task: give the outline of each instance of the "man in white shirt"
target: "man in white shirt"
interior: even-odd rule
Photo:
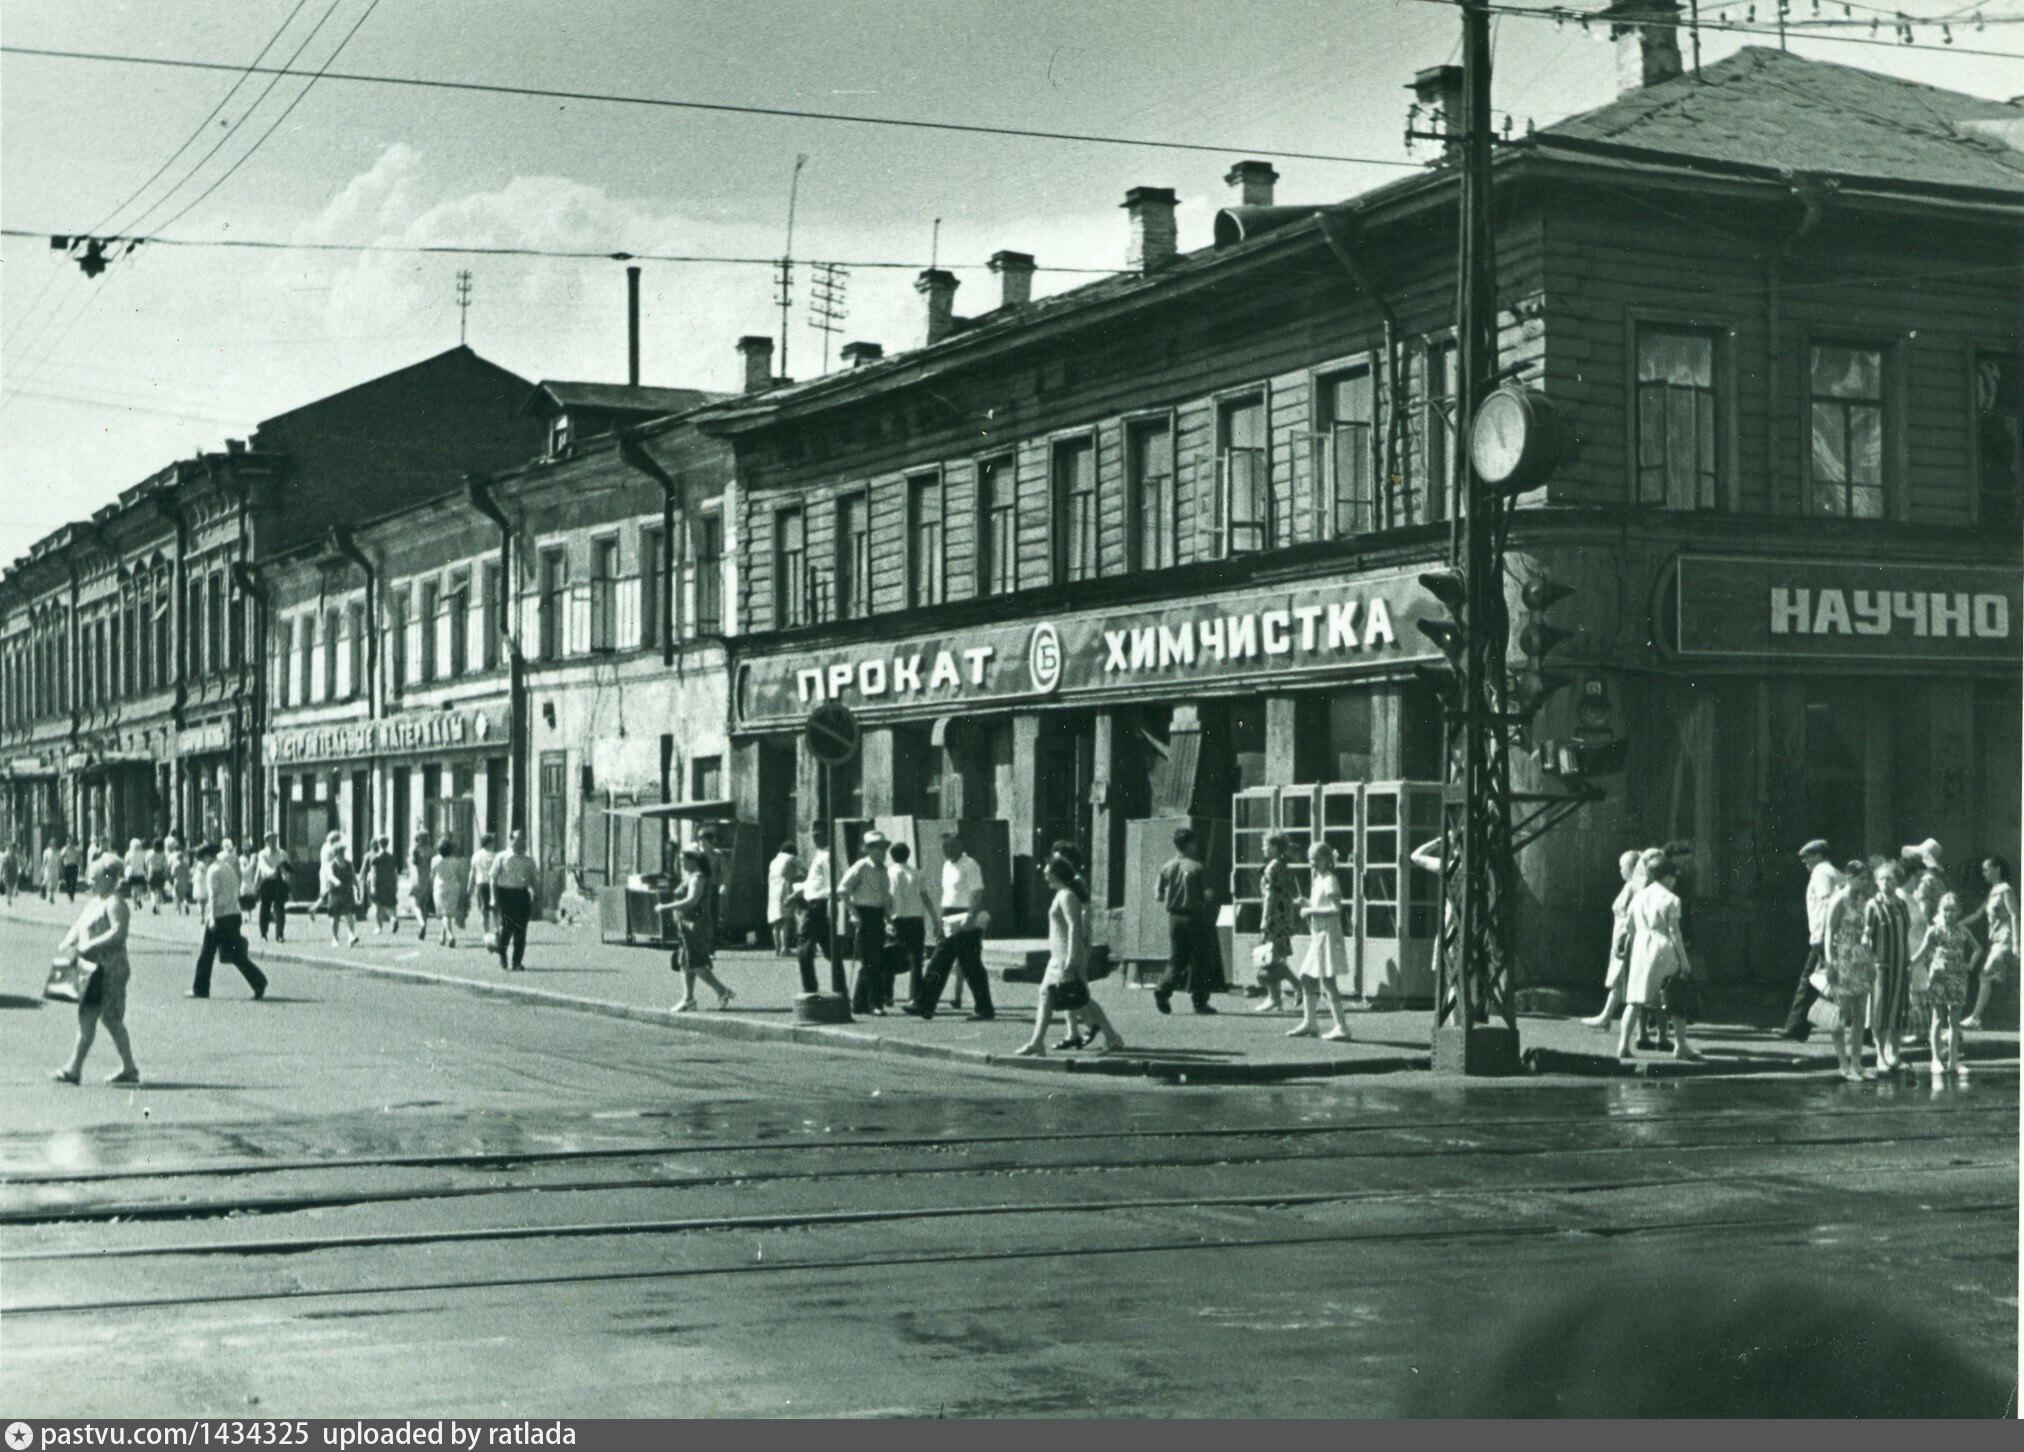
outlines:
[[[807,873],[796,886],[792,894],[798,910],[798,966],[803,992],[810,995],[819,992],[814,963],[818,949],[829,958],[832,993],[845,996],[849,991],[843,967],[834,951],[830,923],[831,859],[826,846],[830,824],[818,822],[814,834],[815,847]]]
[[[517,829],[510,832],[508,848],[496,857],[490,870],[494,907],[499,919],[498,950],[502,968],[512,971],[523,970],[527,927],[534,910],[534,893],[539,877],[538,868],[526,849],[526,833]]]
[[[290,859],[276,832],[268,832],[256,860],[255,894],[258,905],[258,927],[264,941],[272,927],[275,942],[285,941],[286,915],[289,892]]]
[[[251,988],[255,999],[263,998],[268,985],[267,977],[250,961],[243,933],[243,911],[240,901],[241,877],[238,864],[231,856],[222,854],[217,843],[206,843],[195,850],[203,911],[204,932],[189,997],[208,999],[213,965],[219,957],[239,970]]]
[[[904,959],[909,969],[909,1002],[917,995],[924,966],[926,945],[930,938],[939,938],[939,895],[928,890],[927,881],[911,864],[908,844],[901,842],[892,845],[888,853],[888,872],[891,898],[890,921],[897,954]]]
[[[492,893],[491,870],[497,857],[495,836],[488,833],[482,835],[470,862],[469,897],[480,908],[482,932],[489,938],[495,930],[495,913]]]
[[[1832,864],[1827,843],[1822,839],[1811,839],[1800,849],[1799,856],[1808,873],[1805,901],[1809,941],[1809,951],[1796,987],[1782,1035],[1789,1040],[1803,1042],[1809,1037],[1812,1026],[1807,1013],[1820,995],[1812,983],[1813,975],[1822,968],[1828,904],[1843,884],[1843,876]]]
[[[984,883],[980,866],[964,851],[960,838],[952,832],[944,836],[942,844],[945,860],[942,870],[940,908],[944,935],[921,979],[913,1001],[903,1011],[925,1019],[932,1018],[952,966],[959,966],[973,999],[974,1018],[986,1021],[996,1017],[981,954],[982,933],[989,921],[984,909]]]
[[[862,856],[849,867],[835,890],[852,914],[852,941],[859,966],[853,1002],[854,1012],[882,1015],[890,998],[886,952],[887,916],[891,906],[891,887],[886,861],[888,838],[875,830],[866,833],[861,842]]]

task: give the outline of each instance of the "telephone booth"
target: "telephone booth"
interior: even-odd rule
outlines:
[[[1288,838],[1289,858],[1303,903],[1312,889],[1307,853],[1316,839],[1332,846],[1350,953],[1351,974],[1337,985],[1347,995],[1380,1005],[1431,1004],[1434,992],[1433,965],[1439,922],[1439,876],[1411,864],[1412,849],[1439,836],[1443,787],[1434,782],[1308,784],[1253,788],[1234,793],[1232,895],[1237,910],[1233,945],[1238,980],[1249,980],[1251,953],[1259,942],[1265,837],[1276,830]],[[1292,941],[1296,966],[1308,948],[1303,934]]]

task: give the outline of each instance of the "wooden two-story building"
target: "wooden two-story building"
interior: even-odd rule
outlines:
[[[1434,653],[1415,623],[1438,608],[1414,580],[1449,551],[1456,441],[1450,436],[1457,176],[1446,160],[1350,201],[1288,205],[1262,162],[1232,168],[1230,205],[1210,220],[1178,217],[1173,191],[1141,186],[1125,197],[1127,269],[1095,284],[1034,300],[1030,256],[998,254],[1000,293],[962,315],[951,275],[922,273],[926,344],[803,384],[757,388],[698,416],[737,453],[732,792],[768,841],[808,827],[818,778],[798,731],[815,701],[843,700],[867,727],[860,761],[835,773],[836,815],[929,834],[953,820],[993,858],[1015,932],[1039,926],[1034,863],[1052,840],[1075,840],[1089,856],[1100,938],[1145,953],[1150,871],[1175,820],[1203,822],[1241,900],[1263,825],[1334,834],[1357,855],[1358,935],[1379,945],[1361,989],[1412,996],[1424,985],[1407,943],[1434,930],[1433,883],[1402,861],[1427,822],[1425,798],[1368,785],[1439,780],[1440,710],[1411,668]],[[1531,580],[1573,587],[1547,618],[1576,632],[1550,662],[1577,678],[1541,714],[1538,741],[1627,740],[1627,765],[1601,802],[1524,854],[1521,949],[1530,982],[1598,979],[1620,850],[1690,838],[1696,946],[1719,977],[1789,973],[1802,884],[1793,850],[1817,834],[1848,856],[1937,836],[1957,862],[2017,848],[2024,316],[2024,109],[1757,48],[1683,75],[1669,32],[1642,25],[1624,36],[1637,83],[1611,104],[1499,148],[1494,171],[1502,371],[1551,399],[1565,440],[1556,469],[1515,510],[1508,557],[1514,621]],[[1419,78],[1430,107],[1460,80],[1444,67]],[[1524,757],[1518,784],[1550,788],[1555,778]]]

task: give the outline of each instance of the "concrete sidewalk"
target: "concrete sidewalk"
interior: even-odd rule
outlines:
[[[1036,997],[1032,984],[1005,982],[992,970],[996,1020],[980,1021],[945,1006],[931,1023],[895,1012],[834,1027],[796,1024],[792,1012],[799,981],[794,962],[757,949],[720,951],[716,973],[737,995],[729,1011],[670,1012],[681,987],[664,951],[600,943],[594,924],[531,926],[525,971],[508,974],[473,932],[453,948],[418,941],[411,921],[394,936],[374,936],[368,927],[356,948],[332,944],[327,919],[290,918],[285,946],[248,937],[256,963],[285,976],[288,964],[388,975],[730,1038],[800,1042],[832,1049],[922,1057],[1044,1072],[1145,1076],[1181,1083],[1250,1082],[1428,1069],[1428,1012],[1350,1010],[1351,1043],[1287,1038],[1295,1013],[1254,1013],[1257,1001],[1236,993],[1219,995],[1215,1015],[1193,1015],[1182,998],[1170,1016],[1156,1013],[1151,992],[1112,976],[1092,989],[1129,1047],[1115,1056],[1054,1052],[1036,1060],[1012,1057],[1030,1033]],[[1676,1077],[1832,1070],[1834,1055],[1823,1034],[1803,1046],[1764,1030],[1735,1024],[1696,1025],[1693,1037],[1708,1062],[1687,1064],[1648,1054],[1626,1068],[1613,1060],[1614,1037],[1565,1017],[1522,1016],[1521,1041],[1535,1071],[1552,1074]],[[187,945],[193,958],[202,932],[196,915],[153,914],[143,907],[134,916],[135,935]],[[49,927],[52,946],[78,909],[19,895],[3,910],[8,917]],[[2016,1064],[2017,1034],[1971,1035],[1970,1054],[1979,1065]],[[11,989],[36,993],[46,962],[13,966]],[[213,987],[220,996],[244,991],[236,974],[225,968]],[[1048,1038],[1057,1042],[1065,1030],[1058,1019]]]

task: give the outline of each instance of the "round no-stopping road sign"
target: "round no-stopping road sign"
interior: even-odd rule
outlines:
[[[850,760],[858,749],[861,732],[854,714],[843,704],[833,701],[819,704],[810,711],[805,730],[805,738],[812,754],[822,763],[832,766],[840,765]]]

